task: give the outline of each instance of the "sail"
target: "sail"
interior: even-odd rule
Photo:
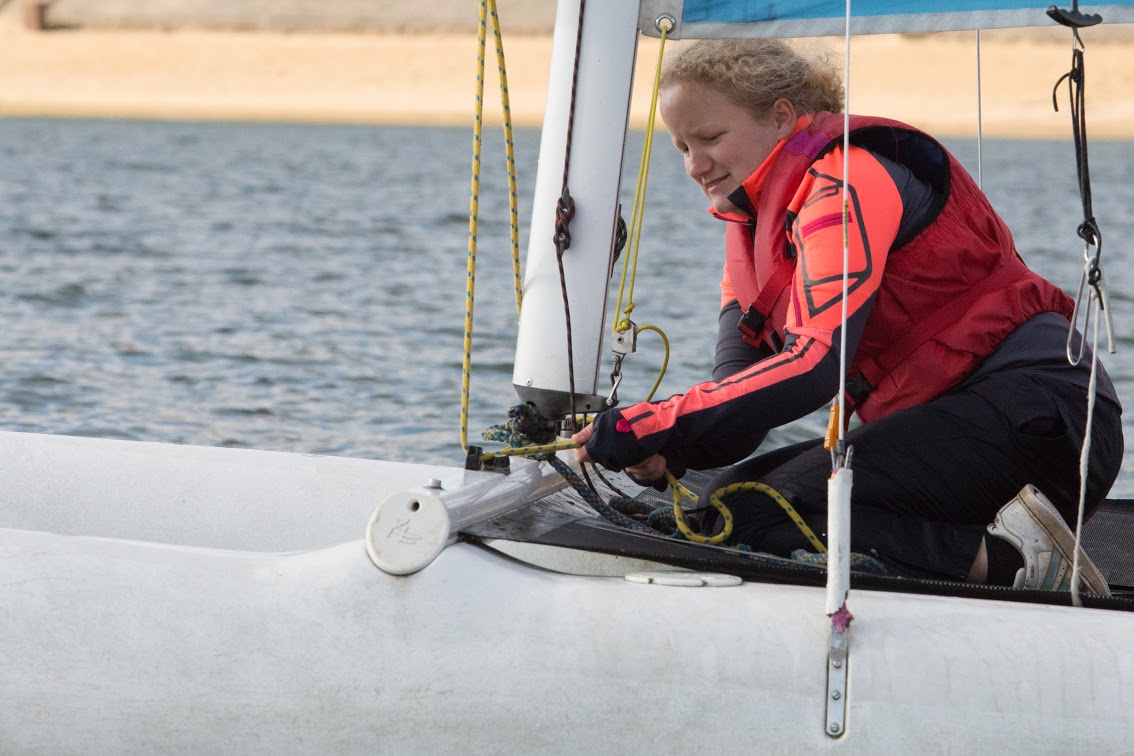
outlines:
[[[845,32],[846,2],[841,0],[656,0],[642,0],[639,28],[647,35],[658,36],[657,19],[668,16],[675,24],[670,38],[688,38],[841,36]],[[1055,23],[1047,13],[1050,4],[1010,0],[852,0],[850,29],[852,34],[907,33],[1021,27],[1052,27]],[[1100,15],[1104,23],[1134,23],[1134,0],[1081,7],[1078,12],[1085,15]]]

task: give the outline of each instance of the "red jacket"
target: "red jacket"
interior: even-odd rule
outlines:
[[[848,391],[863,422],[876,419],[903,408],[930,401],[960,382],[1011,330],[1038,313],[1052,311],[1070,317],[1073,303],[1063,292],[1027,268],[1016,251],[1009,230],[957,160],[929,136],[905,124],[883,118],[850,116],[851,142],[909,167],[917,177],[933,186],[943,200],[934,218],[911,239],[894,241],[884,268],[874,304],[848,373]],[[730,222],[726,235],[726,278],[744,312],[753,307],[768,319],[761,333],[745,334],[754,344],[776,332],[782,345],[796,267],[791,235],[805,233],[787,221],[797,215],[805,198],[798,190],[808,170],[821,155],[842,143],[843,116],[820,112],[789,139],[766,173],[756,174],[743,184],[757,218],[754,232],[750,222]],[[841,193],[830,193],[830,222],[842,225]],[[872,272],[851,269],[850,284]],[[822,315],[835,320],[841,317],[841,308],[833,307]]]
[[[821,113],[801,118],[795,133],[777,146],[742,186],[753,214],[730,218],[722,299],[760,310],[768,319],[762,327],[747,318],[753,342],[769,341],[774,353],[722,379],[700,384],[670,398],[598,414],[587,450],[612,470],[637,463],[654,453],[696,469],[737,462],[757,447],[768,429],[790,422],[830,402],[837,389],[842,326],[844,241],[849,262],[847,297],[848,394],[863,422],[933,399],[962,381],[1017,326],[1040,312],[1071,313],[1072,303],[1061,291],[1027,269],[1015,251],[1009,231],[963,168],[932,138],[904,124],[878,118],[852,117],[846,237],[843,230],[842,116]],[[901,165],[934,190],[928,195],[906,197],[883,158]]]

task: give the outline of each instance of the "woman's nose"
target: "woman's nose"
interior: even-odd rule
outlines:
[[[706,173],[709,169],[711,162],[702,152],[690,150],[687,154],[685,162],[688,175],[693,179],[697,179]]]

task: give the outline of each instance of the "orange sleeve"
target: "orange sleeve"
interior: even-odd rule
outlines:
[[[843,149],[839,147],[815,163],[791,204],[798,207],[796,220],[791,229],[791,240],[798,254],[797,272],[792,284],[792,302],[787,319],[787,329],[798,336],[823,337],[841,327],[844,257],[843,192],[841,178],[843,171]],[[856,312],[878,291],[890,247],[896,236],[903,212],[902,198],[887,169],[869,152],[852,146],[850,157],[850,186],[846,196],[848,215],[846,231],[848,314]]]
[[[789,205],[797,217],[789,232],[799,260],[791,286],[784,350],[720,382],[705,383],[661,402],[639,404],[622,410],[638,442],[665,445],[675,435],[686,439],[710,437],[723,430],[750,422],[754,433],[799,418],[820,406],[837,392],[837,334],[841,327],[844,259],[842,174],[844,153],[840,146],[813,165]],[[902,198],[888,171],[871,153],[853,146],[851,150],[847,232],[848,278],[848,319],[867,307],[880,285],[890,246],[896,236],[903,209]],[[722,282],[722,298],[725,294],[727,277]]]

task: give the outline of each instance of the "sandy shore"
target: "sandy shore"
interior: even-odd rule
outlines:
[[[0,114],[25,116],[232,119],[367,123],[470,124],[473,104],[476,44],[474,35],[454,33],[408,34],[284,33],[189,30],[76,30],[28,31],[10,17],[0,25]],[[851,74],[852,110],[905,119],[944,136],[975,136],[977,119],[975,34],[857,37],[852,43]],[[1060,91],[1061,112],[1052,111],[1051,86],[1070,66],[1070,41],[1035,41],[1001,32],[983,32],[981,39],[984,135],[1070,138],[1065,88]],[[1089,134],[1098,138],[1134,138],[1134,43],[1123,41],[1090,42],[1087,50]],[[517,125],[538,125],[542,116],[551,43],[548,35],[512,35],[505,37],[512,112]],[[632,122],[637,127],[645,122],[658,41],[644,39],[639,50],[639,80],[633,97]],[[494,65],[489,65],[486,121],[500,121]],[[842,60],[842,40],[820,40]]]

